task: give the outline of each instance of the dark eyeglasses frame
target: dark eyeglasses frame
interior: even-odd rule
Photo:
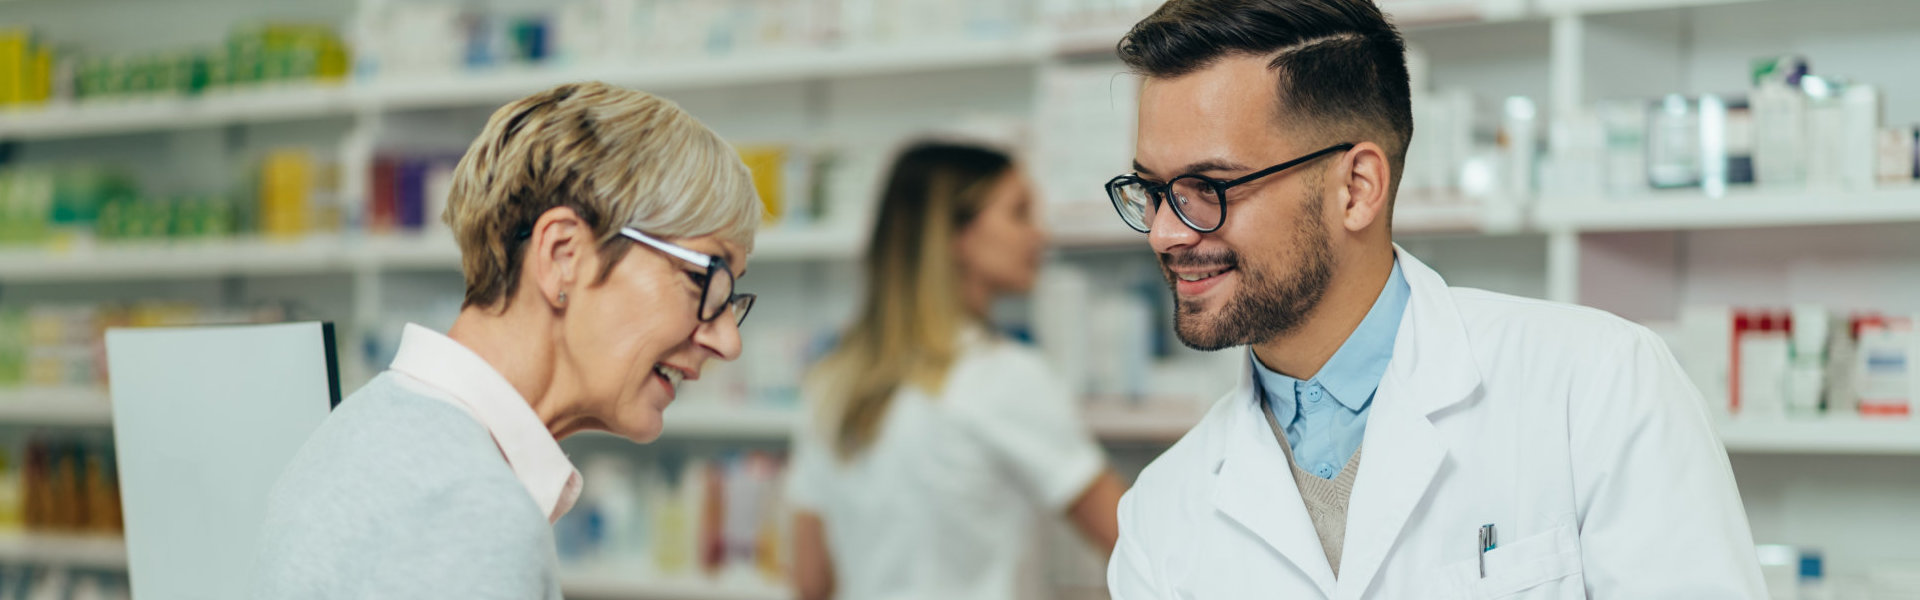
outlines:
[[[1354,143],[1340,143],[1232,180],[1219,180],[1196,174],[1188,174],[1177,176],[1164,183],[1156,183],[1133,174],[1123,174],[1112,179],[1104,185],[1115,210],[1129,227],[1141,233],[1148,233],[1151,227],[1150,212],[1143,212],[1142,218],[1146,221],[1137,226],[1127,218],[1123,203],[1128,203],[1121,191],[1123,185],[1138,184],[1147,192],[1153,210],[1157,211],[1160,204],[1169,204],[1183,224],[1199,233],[1210,233],[1218,230],[1226,222],[1227,210],[1225,199],[1230,189],[1291,168],[1331,153],[1349,150],[1355,147]],[[1165,202],[1173,186],[1182,180],[1197,180],[1214,190],[1214,198],[1219,199],[1219,221],[1211,227],[1200,227],[1189,218],[1179,202]]]
[[[732,288],[737,283],[725,259],[696,251],[660,240],[631,227],[623,227],[618,231],[621,235],[689,263],[707,269],[706,275],[701,283],[700,304],[696,309],[696,315],[701,322],[712,322],[731,308],[736,311],[736,326],[743,323],[757,299],[757,295],[749,293],[735,293]],[[708,314],[707,299],[714,282],[723,276],[728,280],[727,300]]]

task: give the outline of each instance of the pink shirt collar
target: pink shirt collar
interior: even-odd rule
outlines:
[[[427,395],[440,398],[460,407],[488,430],[513,472],[551,522],[555,522],[576,503],[583,485],[582,477],[528,403],[502,375],[478,355],[451,338],[423,326],[408,323],[390,370],[402,375],[400,382]]]

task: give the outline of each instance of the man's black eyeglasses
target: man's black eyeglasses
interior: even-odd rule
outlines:
[[[1138,232],[1147,233],[1160,206],[1171,196],[1173,209],[1182,222],[1200,234],[1218,230],[1224,222],[1226,210],[1225,198],[1230,189],[1279,172],[1334,152],[1350,150],[1355,144],[1342,143],[1230,180],[1218,180],[1195,174],[1180,175],[1165,183],[1148,181],[1135,174],[1120,175],[1109,181],[1105,187],[1114,207],[1129,226]]]

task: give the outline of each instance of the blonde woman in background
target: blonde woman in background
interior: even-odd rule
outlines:
[[[788,495],[795,508],[795,580],[802,599],[1026,599],[1052,596],[1036,556],[1042,521],[1067,517],[1101,552],[1110,553],[1116,538],[1116,505],[1123,490],[1075,409],[1076,401],[1037,352],[995,335],[985,320],[994,297],[1027,292],[1034,283],[1045,245],[1030,184],[1006,154],[983,148],[927,142],[901,154],[886,185],[866,262],[867,289],[863,309],[837,348],[809,378],[806,394],[812,415],[796,437]]]
[[[447,334],[408,324],[392,367],[342,403],[295,457],[272,493],[250,599],[377,598],[560,599],[551,523],[570,509],[584,484],[557,441],[581,430],[605,430],[641,443],[654,440],[681,381],[696,379],[709,359],[732,360],[742,351],[738,327],[754,297],[734,293],[734,280],[743,275],[761,209],[746,169],[728,144],[674,104],[650,95],[595,83],[559,86],[497,110],[458,165],[445,216],[461,249],[465,287],[464,306]]]

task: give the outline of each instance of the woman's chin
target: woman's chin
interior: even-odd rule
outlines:
[[[652,418],[644,419],[636,418],[624,420],[618,429],[611,432],[635,443],[645,444],[650,443],[658,439],[663,431],[663,421],[657,413]]]
[[[654,390],[646,390],[641,396],[628,403],[617,421],[618,429],[612,432],[637,443],[650,443],[659,438],[663,431],[664,419],[663,410],[671,401]]]

